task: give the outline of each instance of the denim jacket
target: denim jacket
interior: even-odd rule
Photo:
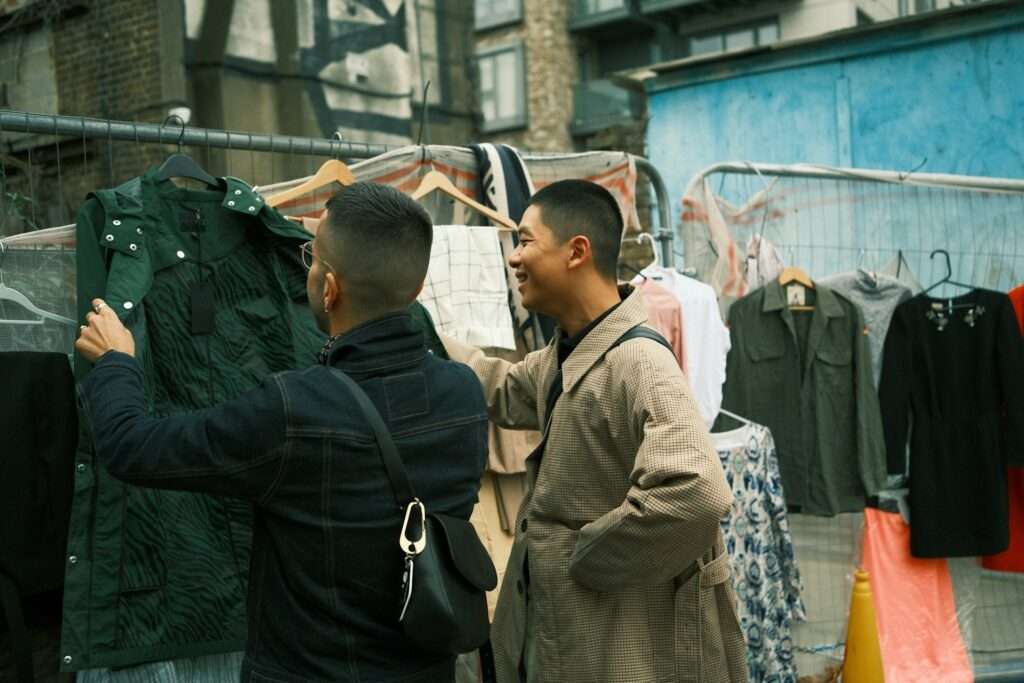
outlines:
[[[84,399],[92,421],[97,456],[113,476],[138,486],[195,491],[247,499],[255,503],[254,536],[248,596],[248,638],[243,673],[245,681],[374,681],[402,683],[448,681],[453,677],[453,658],[421,652],[405,636],[397,620],[402,553],[397,542],[402,521],[370,428],[343,384],[324,366],[273,375],[255,390],[213,408],[162,419],[146,416],[142,372],[132,357],[112,351],[98,362],[84,384]],[[467,366],[440,359],[426,349],[423,336],[405,312],[367,322],[334,341],[328,363],[348,373],[367,392],[391,432],[419,497],[434,511],[470,518],[487,458],[487,415],[479,382]]]

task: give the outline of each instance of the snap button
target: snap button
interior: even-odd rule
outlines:
[[[227,202],[228,206],[232,207],[235,206],[235,202],[234,200],[230,200]]]
[[[129,310],[133,308],[134,304],[130,301],[126,301],[125,303],[124,301],[123,307],[127,310]]]
[[[76,466],[76,470],[80,473],[85,472],[86,468],[85,464],[80,463]]]
[[[250,206],[249,205],[248,210],[250,213],[254,213],[256,210],[255,206]]]
[[[137,234],[142,235],[143,233],[143,232],[142,228],[137,228],[136,230]]]
[[[139,248],[138,247],[136,244],[133,243],[129,245],[129,249],[134,252],[135,251]]]
[[[235,191],[234,189],[234,194],[237,196],[242,194],[242,191],[238,189],[236,189]]]
[[[120,226],[122,223],[123,222],[119,219],[114,219],[111,223],[115,226]]]
[[[68,559],[69,563],[73,565],[78,563],[78,557],[75,555],[70,555]]]
[[[105,237],[106,241],[110,242],[114,241],[114,236],[111,234],[106,234]]]
[[[66,665],[70,665],[73,661],[72,657],[68,655],[63,657],[63,663]]]
[[[179,250],[175,253],[179,259],[184,259],[186,255],[184,251]]]

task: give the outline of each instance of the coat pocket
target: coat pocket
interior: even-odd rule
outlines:
[[[745,648],[743,637],[729,583],[731,576],[728,554],[723,552],[708,563],[698,560],[698,572],[677,587],[675,598],[675,668],[676,680],[682,683],[728,683],[746,681]]]
[[[852,350],[848,348],[841,348],[826,346],[817,350],[816,354],[817,366],[816,371],[820,373],[821,387],[834,396],[842,395],[847,396],[852,395],[853,379]]]

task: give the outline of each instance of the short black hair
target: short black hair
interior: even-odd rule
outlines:
[[[337,270],[337,274],[346,284],[355,308],[364,315],[380,314],[405,307],[412,302],[425,279],[429,263],[433,234],[433,226],[430,216],[419,203],[390,186],[367,182],[357,182],[339,191],[327,201],[328,216],[319,229],[323,239],[318,242],[324,250],[323,259]]]
[[[620,208],[614,196],[605,188],[595,183],[583,180],[567,179],[548,184],[531,197],[529,205],[539,207],[544,222],[562,243],[577,235],[584,235],[590,240],[594,263],[598,272],[609,279],[616,279],[623,224]]]

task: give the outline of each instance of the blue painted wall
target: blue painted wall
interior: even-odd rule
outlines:
[[[856,39],[864,44],[858,48],[826,40],[799,49],[800,57],[774,71],[750,74],[751,62],[737,66],[724,61],[693,74],[695,83],[649,93],[648,153],[670,187],[676,213],[685,186],[696,172],[718,161],[747,160],[776,163],[815,163],[898,170],[915,169],[926,159],[921,171],[1024,178],[1024,31],[1020,11],[1010,9],[1004,26],[980,33],[929,43],[929,28],[916,24],[900,32],[884,31]],[[688,69],[659,77],[660,87],[673,78],[686,81]],[[885,52],[885,41],[903,47]]]

